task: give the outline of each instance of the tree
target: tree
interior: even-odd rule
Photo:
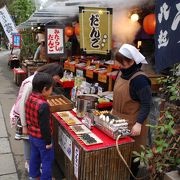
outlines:
[[[32,14],[35,10],[35,6],[31,0],[16,0],[12,2],[8,7],[8,9],[10,13],[13,17],[15,21],[16,25],[18,25],[23,22],[27,20]]]

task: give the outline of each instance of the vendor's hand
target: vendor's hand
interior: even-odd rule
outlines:
[[[131,135],[134,136],[139,136],[141,134],[141,130],[142,124],[136,122],[134,126],[132,127],[131,131]]]
[[[22,128],[22,132],[25,136],[26,134],[27,136],[28,132],[27,126],[23,126]]]
[[[52,143],[48,145],[46,145],[46,149],[51,149],[52,147]]]

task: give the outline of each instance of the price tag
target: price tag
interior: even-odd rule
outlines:
[[[99,69],[99,63],[96,63],[95,68],[95,69]]]
[[[75,65],[73,64],[74,65],[70,64],[70,68],[68,69],[72,72],[75,72]]]
[[[64,68],[65,70],[69,70],[69,63],[64,63]]]
[[[87,77],[92,79],[93,77],[93,71],[91,70],[86,70],[86,77]]]
[[[112,66],[110,65],[108,65],[107,70],[108,73],[112,71]]]
[[[107,74],[105,73],[106,74],[102,73],[98,73],[98,81],[100,82],[107,83]]]
[[[86,66],[90,66],[91,65],[91,61],[89,59],[86,64]]]

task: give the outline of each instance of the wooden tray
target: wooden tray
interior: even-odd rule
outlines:
[[[73,125],[75,126],[70,126],[70,128],[78,135],[87,133],[85,134],[90,133],[92,132],[84,125]],[[80,130],[77,130],[78,129]]]
[[[74,125],[81,124],[83,123],[70,112],[68,111],[64,111],[62,112],[57,112],[58,115],[69,125]]]
[[[97,142],[93,142],[91,143],[84,139],[83,136],[84,134],[79,135],[81,134],[78,135],[78,136],[87,146],[92,145],[103,143],[103,141],[93,133],[91,132],[92,133],[88,133],[88,137],[89,136],[95,139],[96,141]]]
[[[49,102],[51,112],[56,112],[65,111],[72,110],[73,108],[73,103],[68,99],[64,96],[62,95],[56,95],[54,96],[50,96],[47,101],[48,101],[48,104]],[[55,105],[54,102],[52,105],[52,100],[55,100],[60,98],[62,101],[58,103],[57,101]]]

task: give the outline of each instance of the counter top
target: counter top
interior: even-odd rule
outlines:
[[[100,144],[92,145],[88,146],[84,144],[76,134],[72,130],[62,119],[57,113],[53,113],[53,115],[58,122],[64,127],[72,138],[86,151],[92,151],[96,150],[103,149],[110,147],[116,146],[116,141],[105,134],[97,128],[94,125],[91,131],[103,141],[104,142]],[[119,145],[130,143],[132,143],[135,141],[130,137],[126,137],[119,140]],[[76,114],[72,111],[70,112],[74,115]]]

